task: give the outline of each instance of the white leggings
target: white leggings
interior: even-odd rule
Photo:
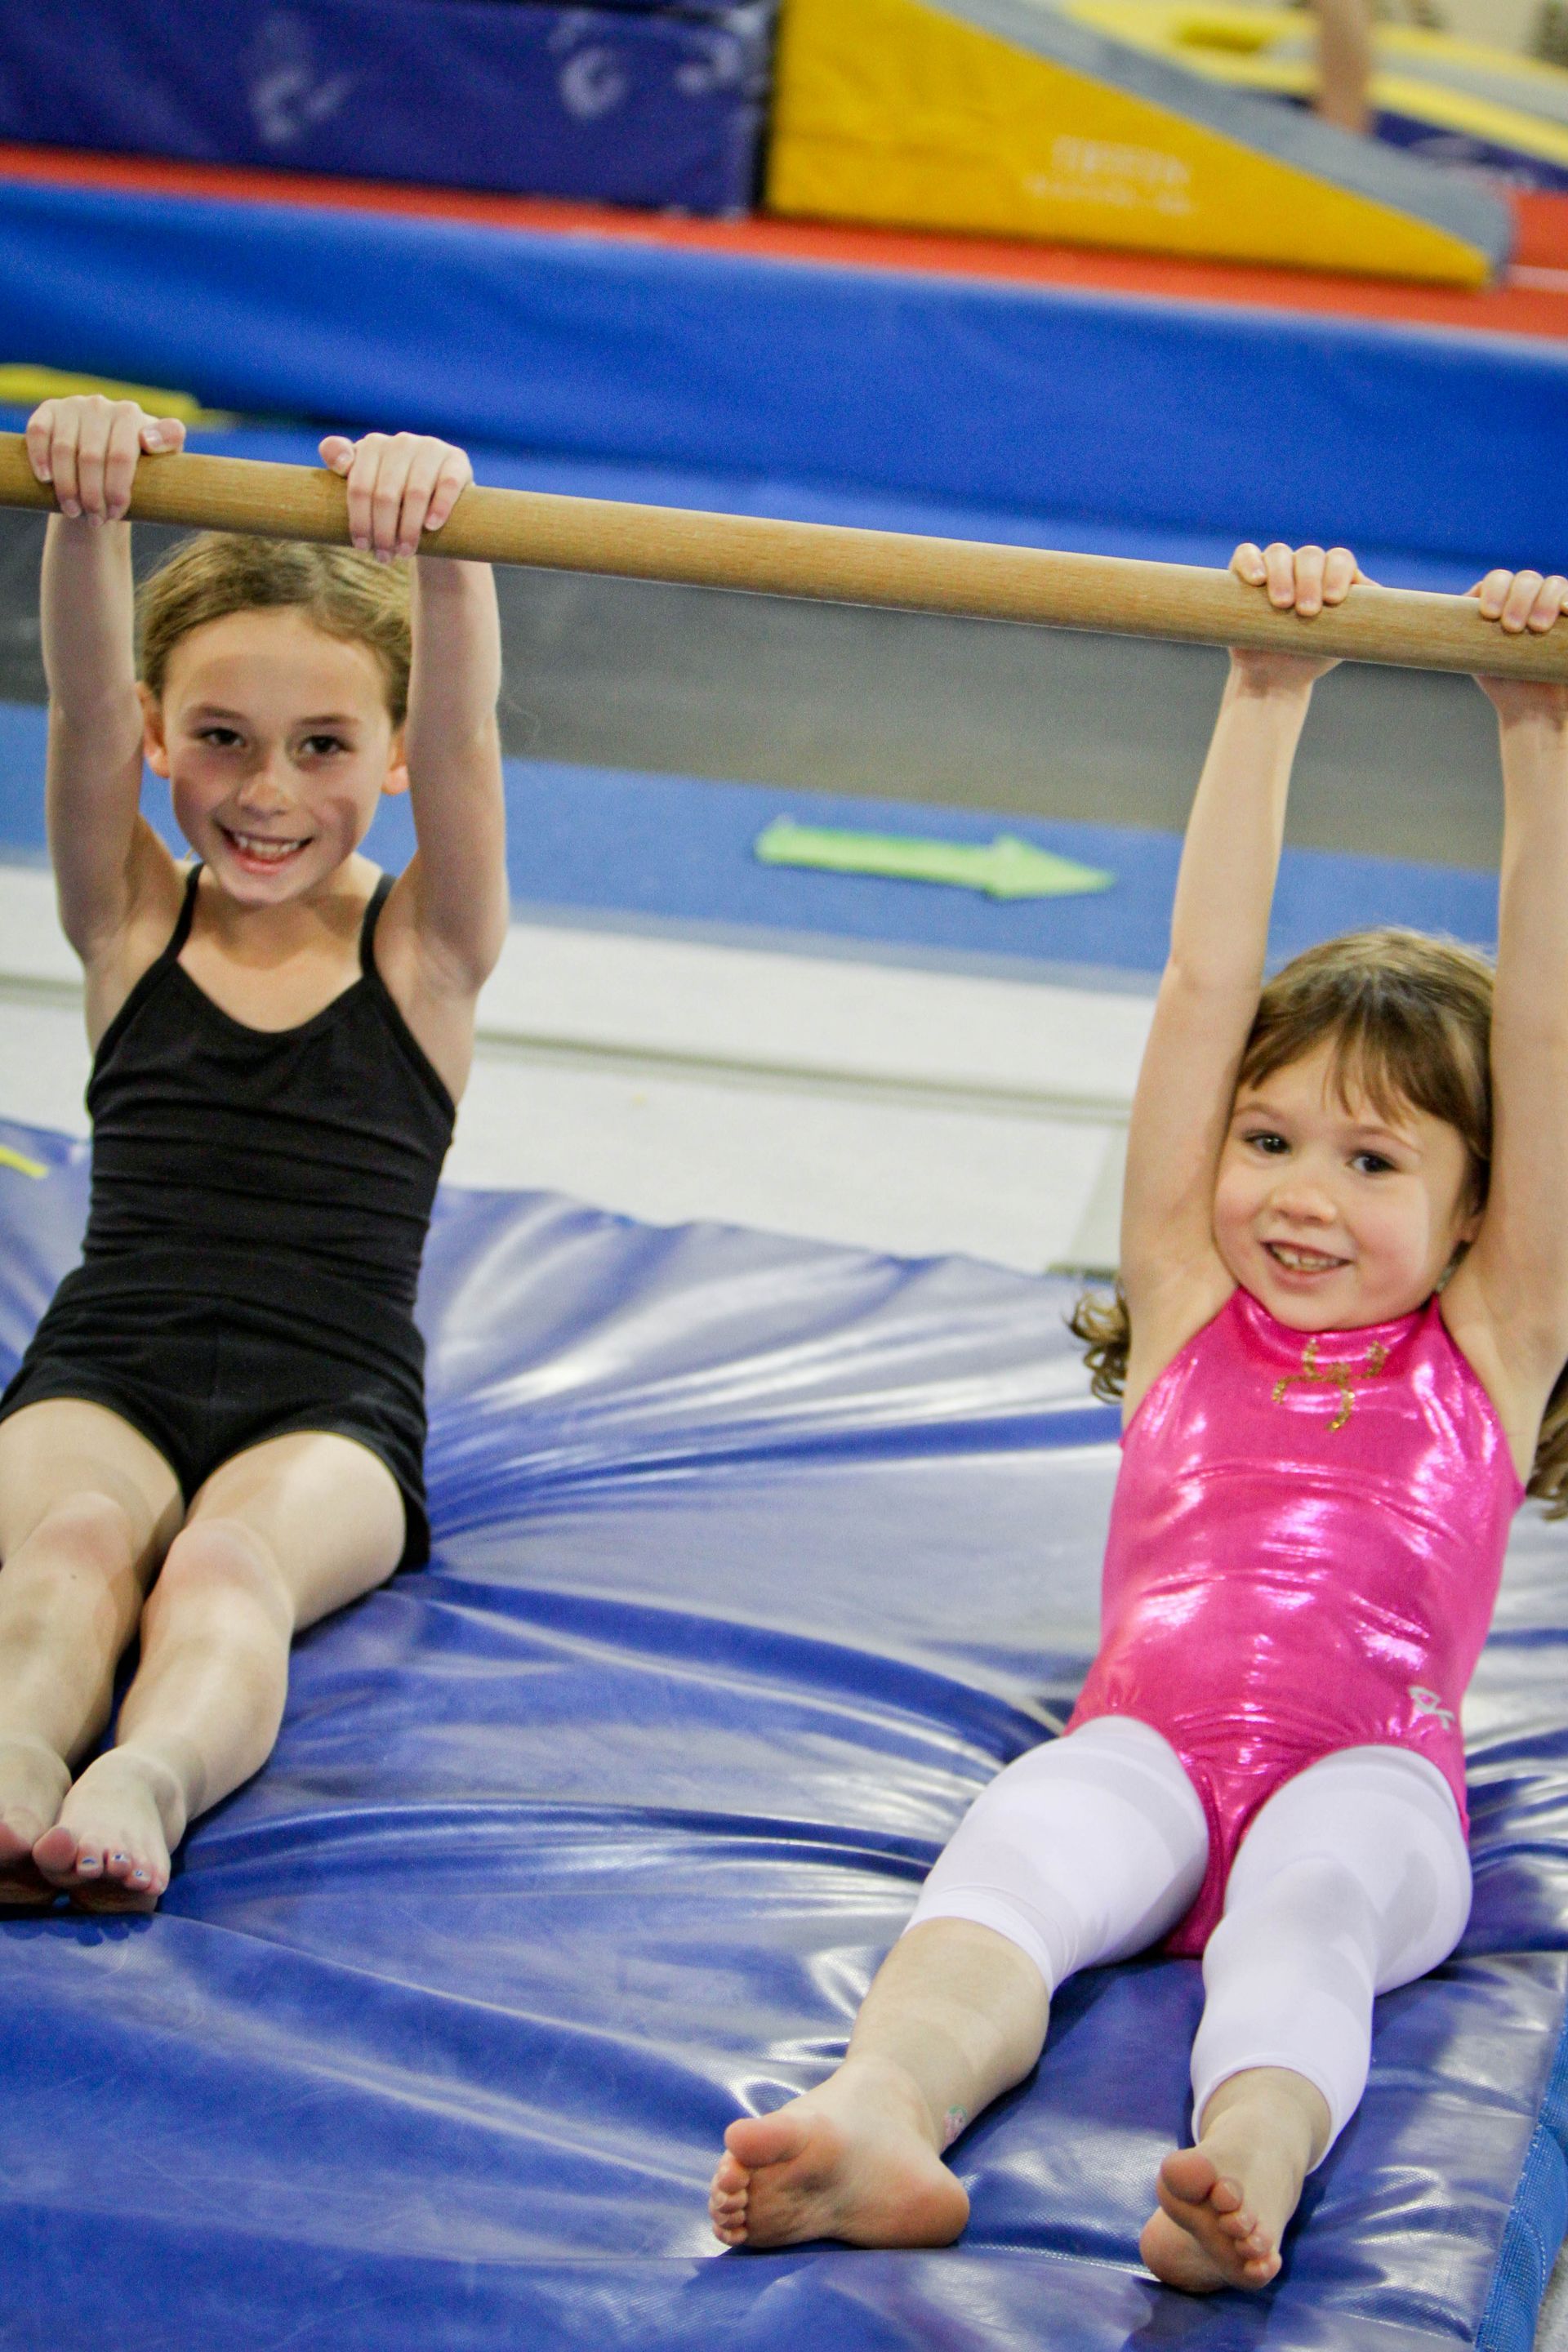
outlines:
[[[1452,1791],[1426,1759],[1390,1746],[1364,1746],[1324,1757],[1279,1788],[1261,1808],[1241,1843],[1228,1880],[1223,1916],[1204,1954],[1205,2004],[1191,2058],[1195,2127],[1215,2089],[1233,2074],[1258,2067],[1290,2068],[1320,2089],[1331,2116],[1331,2145],[1358,2107],[1368,2074],[1373,1996],[1415,1979],[1444,1960],[1463,1933],[1472,1896],[1468,1854]],[[926,1881],[910,1927],[947,1916],[986,1926],[1009,1939],[1037,1964],[1051,1993],[1076,1969],[1124,1958],[1163,1937],[1192,1906],[1205,1873],[1209,1837],[1202,1804],[1175,1752],[1160,1733],[1128,1717],[1099,1717],[1015,1760],[980,1794]]]

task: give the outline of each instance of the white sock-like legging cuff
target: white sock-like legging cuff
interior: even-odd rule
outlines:
[[[983,1790],[925,1882],[910,1926],[941,1916],[969,1918],[995,1928],[1030,1956],[1052,1993],[1076,1969],[1131,1955],[1167,1934],[1196,1896],[1206,1864],[1207,1829],[1201,1801],[1167,1742],[1149,1727],[1129,1718],[1108,1717],[1031,1750],[1008,1766]]]
[[[1274,1792],[1247,1830],[1230,1874],[1225,1913],[1205,1952],[1205,2008],[1192,2053],[1195,2118],[1223,2082],[1258,2067],[1284,2067],[1313,2084],[1330,2109],[1330,2147],[1357,2108],[1366,2083],[1374,1997],[1436,1967],[1462,1934],[1471,1897],[1468,1857],[1453,1795],[1435,1766],[1405,1750],[1369,1746],[1322,1758]],[[1147,1725],[1121,1717],[1099,1718],[1009,1764],[978,1798],[926,1882],[910,1925],[955,1917],[993,1929],[1026,1953],[1052,1994],[1074,1970],[1119,1959],[1160,1940],[1191,1906],[1207,1868],[1208,1833],[1203,1807],[1173,1748]]]

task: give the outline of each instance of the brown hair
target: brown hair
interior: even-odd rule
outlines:
[[[1237,1072],[1238,1092],[1332,1041],[1331,1076],[1342,1097],[1352,1086],[1363,1089],[1385,1117],[1404,1104],[1442,1120],[1458,1133],[1469,1159],[1470,1208],[1484,1208],[1489,1183],[1492,1130],[1489,1055],[1494,972],[1485,958],[1457,943],[1392,927],[1349,934],[1309,950],[1283,968],[1264,988]],[[1124,1391],[1131,1322],[1121,1283],[1111,1297],[1085,1295],[1069,1318],[1070,1328],[1085,1344],[1094,1395],[1111,1402]],[[1568,1372],[1563,1369],[1546,1407],[1528,1491],[1547,1500],[1550,1517],[1568,1516]]]
[[[363,645],[376,656],[384,676],[386,704],[395,728],[406,716],[411,655],[410,599],[407,564],[383,564],[361,551],[208,531],[185,541],[143,582],[138,595],[138,674],[155,698],[163,696],[171,656],[183,638],[207,623],[241,611],[298,607],[323,633],[346,642]]]

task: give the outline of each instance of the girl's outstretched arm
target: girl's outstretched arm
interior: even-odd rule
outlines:
[[[179,420],[150,416],[134,403],[91,395],[46,400],[28,420],[26,443],[37,478],[54,485],[61,512],[47,522],[40,595],[42,650],[49,693],[47,794],[48,832],[64,929],[88,968],[90,992],[95,968],[111,961],[146,899],[153,926],[166,934],[179,894],[173,862],[140,814],[144,722],[135,678],[133,593],[127,510],[138,460],[144,451],[177,451],[185,435]]]
[[[416,564],[413,589],[413,661],[405,746],[419,850],[409,875],[416,888],[416,928],[429,952],[447,964],[458,987],[476,990],[495,965],[510,916],[506,871],[504,801],[497,706],[501,679],[500,625],[493,573],[489,564],[426,558]]]
[[[1171,948],[1133,1100],[1121,1235],[1121,1273],[1134,1335],[1127,1383],[1128,1410],[1171,1358],[1221,1306],[1232,1285],[1213,1242],[1212,1208],[1216,1169],[1230,1118],[1236,1076],[1259,998],[1290,772],[1313,684],[1333,663],[1303,656],[1237,652],[1185,835],[1173,909]],[[1237,551],[1232,568],[1281,610],[1294,609],[1305,619],[1342,600],[1360,573],[1349,551],[1270,546],[1266,554],[1248,543]]]
[[[1444,1292],[1444,1318],[1496,1402],[1522,1472],[1533,1455],[1542,1412],[1568,1353],[1568,688],[1481,677],[1479,681],[1499,712],[1505,812],[1491,1055],[1494,1098],[1494,1138],[1490,1190],[1479,1234]],[[1510,635],[1563,626],[1568,579],[1495,571],[1476,590],[1485,614]]]
[[[323,460],[346,477],[351,528],[357,544],[384,556],[415,556],[412,599],[413,656],[403,751],[411,793],[418,851],[394,890],[384,927],[384,952],[403,967],[400,996],[420,1035],[438,1038],[450,1023],[455,1057],[463,1061],[473,999],[499,956],[509,921],[503,798],[497,705],[500,684],[500,625],[493,574],[489,565],[420,555],[419,550],[444,524],[472,475],[465,453],[431,436],[372,435],[355,444],[335,436],[322,443]]]

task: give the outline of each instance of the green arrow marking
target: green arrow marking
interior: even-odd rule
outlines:
[[[972,889],[1003,899],[1079,895],[1104,891],[1113,886],[1115,876],[1039,848],[1016,836],[1002,835],[986,845],[962,845],[947,841],[806,826],[781,817],[767,827],[752,845],[758,861],[843,873],[904,878]]]

